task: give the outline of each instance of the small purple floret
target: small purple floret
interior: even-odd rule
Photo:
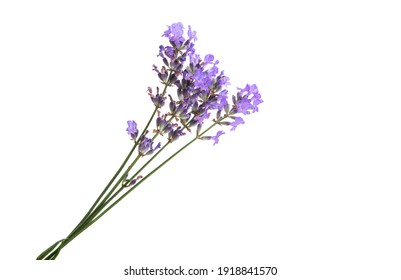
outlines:
[[[204,121],[210,117],[210,113],[206,112],[204,112],[204,113],[200,115],[195,117],[195,119],[194,117],[195,121],[197,121],[198,124],[203,124]]]
[[[127,121],[128,126],[126,130],[129,135],[130,135],[133,140],[135,140],[136,139],[138,135],[138,131],[136,122],[134,121]]]
[[[213,62],[214,58],[215,57],[211,54],[209,54],[205,56],[204,61],[205,64],[209,64]]]
[[[214,140],[214,144],[212,145],[215,145],[219,143],[219,137],[224,134],[226,134],[222,131],[218,131],[216,135],[215,136],[211,136],[211,140]]]
[[[241,124],[244,124],[245,123],[243,119],[240,117],[235,117],[235,118],[234,122],[231,122],[230,125],[232,126],[231,131],[235,131],[236,127]]]
[[[197,31],[192,31],[190,24],[188,27],[188,31],[187,34],[190,40],[197,41],[196,32]]]
[[[142,136],[139,141],[140,141],[138,148],[139,153],[141,156],[150,155],[156,150],[160,148],[161,144],[159,143],[154,149],[153,147],[153,143],[152,139]]]
[[[173,42],[177,45],[179,45],[184,42],[185,39],[181,36],[184,34],[184,27],[182,23],[180,22],[176,22],[178,23],[174,23],[170,26],[168,26],[168,29],[164,32],[162,36],[169,38],[169,40]]]

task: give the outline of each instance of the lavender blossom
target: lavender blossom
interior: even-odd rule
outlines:
[[[194,64],[192,65],[197,65],[199,63],[200,59],[200,55],[198,54],[193,53],[195,54],[190,54],[190,63]]]
[[[247,84],[245,88],[241,89],[242,88],[238,88],[239,92],[237,94],[237,98],[235,102],[234,102],[239,114],[240,113],[241,113],[245,115],[252,113],[250,111],[254,112],[258,112],[258,108],[257,106],[263,102],[260,95],[257,87],[255,84],[251,85]]]
[[[128,126],[126,130],[131,137],[133,141],[134,140],[136,139],[138,135],[138,131],[136,122],[134,121],[127,121]]]
[[[174,23],[170,26],[168,26],[168,29],[161,35],[166,37],[172,42],[176,45],[179,45],[184,42],[184,38],[182,36],[184,32],[184,27],[182,23],[178,22],[179,23]]]
[[[185,135],[185,133],[184,133],[182,128],[180,127],[176,128],[175,130],[171,130],[168,136],[168,139],[170,143],[174,142],[175,141],[181,136]]]
[[[203,124],[204,121],[210,117],[211,113],[209,113],[205,111],[203,114],[199,115],[194,118],[195,120],[198,124]]]
[[[244,120],[240,117],[234,117],[234,122],[231,122],[230,125],[232,126],[231,131],[235,131],[236,127],[241,124],[245,124]]]
[[[205,65],[212,63],[214,59],[214,56],[211,54],[209,54],[205,56],[204,61]]]
[[[216,117],[217,123],[224,126],[230,125],[233,132],[239,124],[245,124],[244,119],[235,115],[240,113],[246,115],[258,111],[258,105],[263,102],[259,93],[257,86],[248,84],[243,88],[238,88],[237,96],[233,96],[233,102],[231,106],[228,101],[228,89],[223,89],[229,85],[229,78],[218,68],[219,60],[215,59],[214,55],[210,54],[205,55],[202,60],[200,55],[195,52],[195,45],[192,41],[196,41],[196,33],[188,25],[188,39],[184,39],[184,26],[180,23],[174,23],[164,32],[163,36],[169,39],[171,46],[161,47],[159,55],[167,67],[163,66],[158,74],[163,83],[167,84],[167,73],[168,71],[172,71],[175,76],[174,81],[168,84],[177,88],[177,93],[178,101],[174,100],[170,95],[170,112],[165,114],[174,117],[177,122],[174,126],[182,125],[191,132],[190,127],[197,125],[197,135],[199,135],[203,124],[210,116],[212,110],[217,110]],[[179,129],[174,129],[172,125],[168,127],[165,120],[157,119],[157,132],[169,134],[169,141],[172,141],[179,137]],[[203,139],[211,139],[218,142],[218,137],[222,135],[220,131],[216,136],[203,136]],[[234,121],[223,120],[228,117],[232,118]],[[166,57],[171,60],[166,62]],[[225,114],[221,113],[224,109]]]
[[[219,93],[215,104],[213,104],[217,107],[215,109],[219,110],[219,111],[224,109],[225,106],[228,105],[228,100],[227,102],[228,94],[228,90],[224,89],[226,90],[223,90]]]
[[[146,132],[145,134],[141,136],[139,140],[138,151],[141,156],[151,155],[153,152],[161,147],[161,143],[158,143],[158,144],[154,149],[153,146],[154,143],[152,139],[146,137]]]
[[[154,95],[156,96],[151,96],[151,99],[154,105],[158,108],[159,108],[163,107],[165,103],[165,99],[162,95],[158,93],[158,94]]]
[[[170,113],[172,116],[181,120],[186,120],[190,118],[190,114],[188,114],[187,110],[188,104],[178,104],[178,107],[175,101],[170,96],[171,100],[170,104],[169,105],[170,109]]]
[[[157,129],[156,131],[160,133],[162,136],[165,133],[170,133],[173,129],[171,124],[166,121],[165,116],[164,118],[158,117],[156,120],[156,125]]]
[[[212,140],[214,140],[214,144],[212,145],[215,145],[219,143],[219,137],[224,134],[226,133],[222,131],[218,131],[216,135],[211,137]]]
[[[187,34],[189,38],[189,40],[190,40],[194,39],[192,40],[197,41],[196,32],[197,31],[192,31],[190,24],[188,27],[188,31]]]
[[[224,134],[226,133],[222,131],[218,131],[216,135],[214,136],[203,136],[199,138],[202,140],[214,140],[214,144],[212,145],[215,145],[219,143],[219,137]]]

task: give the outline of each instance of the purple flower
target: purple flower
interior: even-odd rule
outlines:
[[[165,50],[165,47],[161,45],[159,47],[159,55],[157,55],[163,58],[165,58],[164,54]]]
[[[197,41],[196,32],[197,31],[192,31],[190,24],[188,27],[188,31],[187,34],[190,40]]]
[[[208,73],[203,71],[201,68],[198,68],[193,76],[194,80],[194,84],[195,86],[200,88],[203,90],[208,90],[211,84],[212,84],[212,80]]]
[[[217,110],[216,117],[219,124],[224,125],[230,125],[232,131],[235,131],[238,125],[246,123],[241,117],[235,116],[240,113],[246,115],[251,113],[258,112],[258,105],[263,102],[257,86],[248,84],[243,88],[238,88],[236,96],[232,96],[233,100],[232,106],[228,101],[228,91],[224,88],[230,85],[229,78],[224,75],[224,71],[220,71],[218,67],[219,61],[211,54],[205,55],[202,60],[200,55],[195,52],[196,32],[189,26],[186,34],[184,34],[184,27],[182,23],[178,22],[173,24],[162,34],[169,39],[171,46],[165,47],[160,47],[160,55],[164,63],[168,67],[157,71],[162,82],[169,85],[177,87],[177,101],[170,96],[170,112],[166,114],[174,117],[177,122],[181,122],[190,132],[189,128],[197,124],[199,136],[203,124],[210,116],[211,110]],[[174,141],[180,137],[183,133],[183,129],[177,127],[180,123],[168,125],[164,116],[164,120],[160,118],[157,121],[157,131],[160,133],[168,133],[168,138],[170,142]],[[214,144],[218,144],[219,138],[224,132],[220,131],[214,136],[202,136],[201,139],[205,139],[214,140]],[[168,80],[167,72],[172,73],[175,79]],[[156,106],[162,103],[162,100],[152,99]],[[232,121],[223,120],[228,117],[232,118]],[[183,38],[187,35],[188,39]]]
[[[218,87],[223,88],[221,87],[226,87],[230,85],[229,80],[229,78],[225,76],[224,75],[224,71],[221,71],[220,75],[215,79],[217,79],[216,84],[217,82]]]
[[[218,73],[219,70],[217,66],[214,65],[207,71],[209,76],[211,77],[215,77]]]
[[[135,140],[136,139],[138,135],[138,131],[136,122],[134,121],[127,121],[128,126],[126,130],[133,140]]]
[[[234,122],[231,122],[230,125],[232,126],[231,131],[235,131],[236,127],[241,124],[244,124],[245,123],[243,119],[240,117],[235,117],[235,118]]]
[[[218,144],[219,142],[219,137],[224,134],[226,134],[222,131],[218,131],[216,135],[215,136],[211,136],[211,140],[214,140],[214,144],[212,145]]]
[[[139,143],[140,141],[138,148],[139,153],[141,156],[150,155],[156,150],[160,148],[161,144],[159,142],[158,144],[154,149],[153,147],[153,143],[152,139],[145,137],[145,135],[144,135],[140,138]]]
[[[194,45],[195,47],[194,43],[190,43],[186,51],[186,55],[189,57],[193,56],[195,54],[195,50]]]
[[[172,35],[176,37],[180,37],[182,36],[184,32],[183,30],[184,28],[182,23],[180,22],[176,23],[173,23],[171,26],[171,33],[174,34]]]
[[[212,63],[214,59],[214,56],[211,54],[209,54],[205,56],[204,61],[205,65]]]
[[[247,111],[254,109],[253,108],[253,105],[251,104],[251,100],[246,98],[245,98],[238,100],[236,104],[238,112],[239,113],[248,114],[251,113]]]
[[[165,102],[164,97],[158,93],[158,94],[154,95],[156,96],[151,96],[151,99],[154,104],[157,108],[160,108],[164,106]]]
[[[220,92],[217,98],[217,109],[219,110],[223,110],[226,105],[228,105],[227,98],[228,90],[225,89]]]
[[[170,131],[168,137],[170,143],[171,143],[176,140],[181,136],[185,135],[185,133],[184,133],[182,128],[180,127],[176,128],[178,129],[172,130]]]
[[[197,65],[199,63],[200,59],[200,55],[198,54],[194,54],[196,53],[190,55],[190,62],[195,65]]]
[[[175,54],[174,49],[173,47],[168,46],[166,47],[165,48],[165,54],[170,58],[175,58]]]
[[[206,110],[203,114],[199,115],[194,118],[195,120],[195,122],[196,120],[198,124],[203,124],[204,120],[208,119],[210,116],[210,112],[209,114]]]
[[[168,133],[173,129],[171,124],[168,123],[165,118],[158,117],[156,120],[156,126],[158,131],[162,136],[164,133]]]
[[[172,42],[176,45],[181,45],[185,40],[182,36],[184,33],[184,27],[182,23],[180,22],[176,22],[178,23],[174,23],[170,26],[168,26],[168,29],[164,32],[162,36],[166,37]]]
[[[258,112],[258,108],[257,106],[262,103],[263,103],[263,101],[256,85],[254,84],[249,86],[249,92],[252,96],[251,99],[253,107],[254,112]]]
[[[237,95],[237,99],[235,103],[236,107],[237,107],[238,113],[249,114],[251,110],[253,112],[251,113],[258,112],[258,108],[257,106],[262,103],[263,103],[263,101],[256,85],[249,85],[248,83],[244,89],[238,88],[240,90]]]

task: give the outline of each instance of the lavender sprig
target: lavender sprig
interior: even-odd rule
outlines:
[[[216,126],[229,126],[233,132],[240,125],[245,123],[243,118],[239,116],[258,112],[258,107],[263,101],[256,85],[247,84],[244,88],[237,88],[237,93],[231,96],[232,104],[228,103],[230,99],[228,88],[230,79],[219,68],[219,61],[211,54],[202,56],[196,52],[194,43],[197,39],[197,33],[189,26],[185,37],[185,29],[183,23],[173,23],[161,36],[168,38],[169,45],[159,47],[159,56],[164,64],[160,67],[153,65],[153,69],[156,73],[163,87],[162,92],[157,86],[155,94],[152,88],[148,87],[147,92],[155,108],[148,121],[140,134],[136,121],[128,120],[127,133],[133,141],[134,145],[120,167],[83,218],[67,237],[56,242],[38,256],[37,260],[54,260],[65,246],[98,220],[136,188],[163,166],[197,140],[213,140],[213,145],[218,144],[222,135],[226,134],[223,130],[219,130],[215,135],[206,135]],[[160,156],[167,147],[173,145],[186,135],[193,135],[192,139],[144,176],[143,172],[156,157]],[[132,175],[129,174],[139,161],[144,158],[148,160]],[[138,154],[123,172],[124,169],[136,149]],[[165,139],[155,145],[155,140],[160,135]],[[153,129],[148,130],[157,114]],[[169,88],[174,90],[174,93],[166,94]],[[154,136],[149,136],[152,132]]]

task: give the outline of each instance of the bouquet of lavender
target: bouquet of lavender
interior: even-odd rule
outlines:
[[[74,239],[99,219],[165,164],[189,146],[198,140],[211,140],[216,144],[225,132],[221,129],[214,134],[210,134],[214,127],[230,127],[233,132],[239,124],[244,124],[244,119],[238,115],[247,115],[258,111],[258,105],[263,102],[256,85],[247,85],[243,88],[238,88],[237,93],[229,98],[229,94],[226,88],[229,84],[229,79],[217,66],[219,62],[210,53],[203,58],[195,52],[196,33],[188,25],[187,38],[184,37],[184,27],[182,23],[174,23],[161,35],[168,39],[169,45],[159,47],[159,56],[163,62],[163,66],[159,67],[154,65],[153,69],[157,74],[162,85],[162,90],[157,86],[155,90],[149,87],[147,91],[154,105],[154,109],[145,127],[139,132],[136,122],[132,120],[128,121],[127,131],[133,142],[133,146],[120,167],[86,214],[67,237],[56,242],[38,256],[37,260],[55,260],[62,249]],[[148,173],[143,173],[146,167],[157,157],[161,156],[163,151],[185,135],[191,135],[192,139]],[[174,90],[173,96],[167,93],[168,88]],[[165,137],[161,141],[156,144],[156,138]],[[136,165],[142,160],[143,164],[139,169]],[[149,128],[151,124],[155,124],[153,128]]]

